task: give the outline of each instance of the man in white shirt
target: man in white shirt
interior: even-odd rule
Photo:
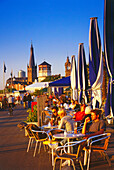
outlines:
[[[74,119],[73,121],[72,116],[68,115],[67,117],[65,110],[64,109],[60,109],[58,112],[58,116],[59,115],[61,120],[59,125],[58,128],[60,129],[64,128],[67,132],[70,131],[74,131]]]

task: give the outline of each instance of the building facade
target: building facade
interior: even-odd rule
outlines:
[[[40,82],[44,80],[47,76],[51,76],[51,65],[44,61],[44,62],[39,65],[38,64],[39,72],[38,81]]]
[[[26,71],[20,70],[18,73],[18,77],[21,78],[23,77],[24,78],[26,73],[24,72]]]

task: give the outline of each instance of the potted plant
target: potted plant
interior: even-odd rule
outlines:
[[[37,113],[37,105],[34,105],[33,107],[33,111],[32,113],[32,109],[29,108],[27,111],[29,114],[27,118],[27,122],[26,120],[27,124],[34,124],[38,126]],[[25,128],[25,136],[27,136],[27,132]]]

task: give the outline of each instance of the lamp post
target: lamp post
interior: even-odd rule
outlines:
[[[12,91],[12,70],[10,76],[11,74],[11,93]]]

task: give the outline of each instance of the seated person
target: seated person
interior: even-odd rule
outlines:
[[[53,99],[53,106],[56,106],[57,104],[57,103],[56,99]]]
[[[69,103],[68,105],[67,100],[63,105],[66,110],[69,109]]]
[[[44,110],[49,110],[49,104],[47,99],[45,102],[45,106]]]
[[[73,111],[74,109],[76,105],[75,106],[75,102],[72,98],[71,105],[70,103],[69,108],[71,108]]]
[[[81,110],[75,113],[73,119],[74,117],[75,121],[81,121],[82,119],[85,115],[85,104],[81,104],[81,109],[80,107]]]
[[[51,117],[51,122],[50,120],[51,125],[54,125],[52,126],[57,125],[58,125],[58,122],[60,118],[59,119],[58,112],[58,107],[56,106],[55,105],[52,109],[52,113],[53,113]]]
[[[80,109],[80,103],[79,105],[78,100],[75,100],[75,105],[74,110],[75,110],[79,111]]]
[[[83,97],[81,100],[81,104],[85,104],[85,99]]]
[[[72,116],[67,116],[65,110],[64,109],[60,109],[58,112],[59,115],[61,120],[59,126],[58,127],[59,129],[63,129],[64,128],[67,132],[70,131],[74,131],[74,119],[73,121]]]
[[[96,108],[96,109],[91,110],[91,114],[92,124],[91,123],[88,127],[88,122],[90,122],[90,118],[88,117],[86,118],[83,126],[82,133],[87,135],[85,136],[88,137],[101,134],[104,133],[105,129],[106,129],[106,125],[104,121],[105,120],[101,120],[100,117],[102,111],[101,110]]]

